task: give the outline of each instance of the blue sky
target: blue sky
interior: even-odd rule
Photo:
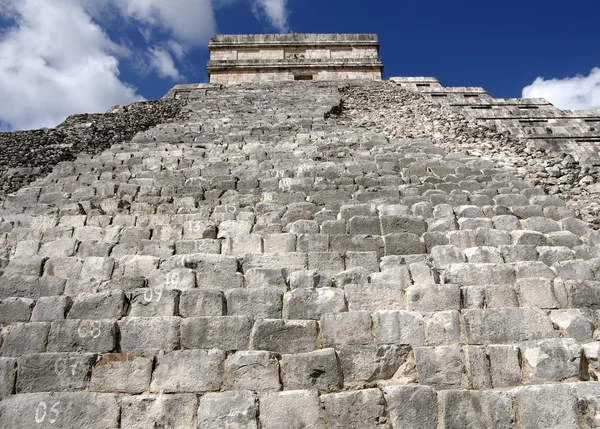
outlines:
[[[70,113],[101,112],[115,104],[123,104],[138,100],[159,98],[177,83],[206,82],[207,41],[216,33],[314,32],[333,33],[379,33],[385,78],[393,76],[435,76],[446,86],[482,86],[496,97],[538,96],[547,98],[560,108],[600,108],[600,36],[597,31],[600,2],[576,0],[558,2],[553,0],[454,1],[431,0],[427,2],[412,1],[220,0],[0,0],[0,129],[23,129],[57,125]]]

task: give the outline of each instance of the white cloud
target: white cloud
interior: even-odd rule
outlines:
[[[252,0],[252,7],[254,14],[258,17],[265,15],[271,25],[281,32],[287,32],[289,28],[287,20],[289,13],[287,9],[287,0]]]
[[[522,96],[528,98],[545,98],[557,107],[561,109],[575,110],[584,109],[600,109],[600,68],[595,67],[591,70],[588,76],[584,76],[578,75],[574,77],[559,79],[545,79],[541,77],[536,78],[532,84],[523,88]]]
[[[183,78],[175,66],[172,56],[165,49],[157,47],[150,48],[148,53],[150,58],[150,67],[155,70],[161,78],[170,78],[174,80],[182,80]]]
[[[103,30],[90,19],[77,0],[0,0],[1,12],[14,20],[16,25],[1,36],[0,41],[0,119],[12,129],[23,129],[57,125],[70,114],[88,112],[102,112],[115,104],[123,104],[141,100],[135,88],[119,80],[119,63],[115,55],[124,53],[123,49],[111,41]]]

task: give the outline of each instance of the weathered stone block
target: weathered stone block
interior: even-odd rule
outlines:
[[[348,284],[344,286],[345,293],[348,304],[348,308],[349,312],[362,311],[372,312],[386,309],[390,310],[405,309],[405,291],[400,285],[379,283],[377,280],[373,282],[361,284]]]
[[[340,289],[327,287],[323,287],[316,289],[294,289],[284,295],[283,300],[283,317],[287,319],[311,319],[318,320],[322,314],[329,313],[338,313],[347,311],[344,291]]]
[[[405,364],[411,351],[410,346],[404,345],[344,345],[339,348],[338,353],[342,368],[344,378],[344,382],[370,382],[376,380],[387,380],[392,378],[397,372],[400,367]]]
[[[61,391],[84,390],[88,384],[88,375],[96,358],[95,354],[50,353],[42,354],[29,355],[19,358],[18,365],[18,376],[16,386],[16,393],[25,393],[49,391]]]
[[[572,386],[568,385],[553,385],[520,387],[510,391],[516,398],[516,416],[521,428],[525,429],[550,428],[573,428],[580,427],[577,403],[577,398],[572,393]]]
[[[120,428],[119,421],[120,409],[115,395],[80,392],[75,393],[67,392],[52,392],[50,393],[33,393],[11,396],[0,402],[0,413],[3,427],[9,428],[38,429],[42,427],[48,427],[60,429],[80,428],[101,429],[116,429]]]
[[[332,287],[333,284],[330,278],[322,272],[315,270],[298,270],[300,271],[295,271],[289,274],[287,278],[287,282],[292,290],[300,288],[307,289],[326,287]]]
[[[419,376],[419,383],[431,386],[439,390],[456,389],[460,389],[463,385],[463,376],[465,371],[464,366],[463,353],[460,346],[444,346],[440,347],[416,347],[414,350],[416,363]]]
[[[520,352],[518,347],[514,345],[488,345],[488,353],[490,365],[490,372],[493,388],[499,388],[520,385],[522,380],[522,373],[519,356]]]
[[[128,316],[133,317],[149,317],[172,316],[176,315],[178,307],[179,297],[179,292],[176,290],[157,288],[144,288],[135,290],[131,293],[130,300],[130,308]]]
[[[224,316],[226,311],[226,303],[224,295],[221,291],[190,289],[182,292],[179,301],[179,313],[181,317]]]
[[[409,255],[426,253],[426,248],[424,243],[420,239],[418,235],[410,233],[391,233],[393,234],[388,234],[383,237],[385,245],[385,255]]]
[[[220,390],[223,378],[223,371],[225,356],[225,352],[213,349],[211,350],[185,350],[159,354],[156,358],[156,365],[152,377],[150,391],[154,393],[171,393],[175,392],[182,393],[195,393],[216,391]]]
[[[414,347],[425,344],[424,323],[421,313],[401,310],[383,310],[372,313],[374,342],[377,344],[409,344]]]
[[[0,301],[0,324],[6,325],[18,322],[28,322],[31,315],[31,311],[35,303],[32,299],[12,297],[14,298],[7,298]]]
[[[475,428],[490,428],[509,429],[514,427],[515,423],[515,414],[513,408],[511,394],[504,392],[478,391],[446,391],[441,393],[442,398],[441,403],[444,428],[453,429],[470,427]]]
[[[223,350],[244,350],[248,349],[248,344],[253,324],[253,320],[245,316],[223,316],[221,317],[214,316],[210,317],[194,317],[182,319],[181,324],[181,343],[182,347],[192,349],[206,349],[215,348]]]
[[[119,319],[125,315],[125,296],[123,291],[114,290],[112,291],[93,293],[86,293],[77,295],[73,300],[73,304],[67,315],[68,319]]]
[[[283,269],[256,268],[248,270],[245,274],[245,284],[248,289],[264,288],[287,292],[286,274]]]
[[[582,342],[586,342],[591,340],[594,329],[594,324],[589,318],[585,316],[581,310],[577,309],[565,309],[563,310],[554,310],[550,312],[550,318],[553,324],[561,330],[566,337],[570,337]]]
[[[355,311],[342,313],[324,314],[321,318],[321,322],[322,340],[324,347],[337,347],[342,345],[363,344],[372,344],[372,339],[371,328],[372,324],[370,314],[366,311]]]
[[[385,407],[385,403],[382,393],[377,389],[366,389],[354,392],[345,392],[322,395],[321,399],[324,404],[327,422],[327,428],[332,429],[345,429],[350,428],[373,429],[383,429],[390,426],[386,425],[387,419]]]
[[[282,353],[300,353],[312,351],[318,348],[317,341],[317,332],[318,326],[316,321],[312,320],[292,320],[270,319],[256,320],[251,334],[250,349],[255,350],[264,350]]]
[[[446,284],[416,284],[407,288],[406,292],[407,298],[407,310],[431,311],[456,310],[460,310],[460,289],[458,285]]]
[[[428,313],[423,314],[424,320],[425,340],[427,345],[433,346],[458,344],[462,341],[461,336],[461,330],[460,315],[457,310],[453,310],[447,311]]]
[[[342,387],[343,379],[340,365],[335,350],[329,347],[328,349],[318,350],[312,352],[295,354],[283,354],[281,360],[281,374],[284,391],[285,390],[317,389],[321,391],[333,391]]]
[[[180,317],[127,317],[120,320],[118,323],[120,334],[120,348],[123,353],[147,353],[152,354],[162,351],[169,351],[174,350],[179,347],[180,329]]]
[[[12,358],[0,358],[0,401],[4,399],[13,393],[15,389],[16,374],[17,364],[17,360]]]
[[[528,382],[534,384],[546,382],[556,382],[571,379],[576,380],[579,374],[581,355],[582,350],[578,343],[574,340],[570,338],[552,338],[533,343],[526,343],[521,345],[521,349],[524,371]]]
[[[430,429],[435,429],[437,425],[438,406],[436,392],[432,388],[425,386],[389,386],[384,388],[384,396],[388,405],[388,411],[393,429],[409,428]]]
[[[154,359],[151,357],[146,357],[136,356],[132,354],[116,354],[106,354],[94,365],[89,386],[89,391],[104,392],[114,392],[130,394],[137,394],[145,392],[149,389]]]
[[[163,395],[123,396],[121,406],[121,427],[131,429],[144,429],[153,428],[176,429],[196,429],[196,413],[198,406],[198,400],[195,394],[175,394]]]
[[[43,353],[46,349],[50,327],[50,323],[37,322],[39,323],[16,323],[4,328],[2,346],[1,350],[2,356],[19,356],[28,354]]]
[[[32,322],[52,321],[59,320],[64,320],[67,312],[70,308],[72,304],[72,298],[65,296],[53,296],[49,297],[40,297],[37,301],[32,313],[31,318]]]
[[[249,391],[233,391],[235,392],[212,393],[208,393],[202,396],[199,401],[198,414],[198,421],[199,427],[209,429],[220,429],[224,428],[233,429],[257,429],[258,409],[257,400],[255,394]]]
[[[542,310],[534,308],[499,308],[497,309],[467,309],[462,311],[464,320],[466,336],[468,344],[499,344],[556,337],[551,321]]]
[[[86,352],[107,353],[113,351],[116,347],[117,328],[114,320],[107,319],[95,320],[73,320],[52,321],[48,339],[48,352]]]
[[[257,318],[276,319],[281,318],[282,314],[283,300],[283,292],[275,290],[262,288],[256,289],[249,289],[239,288],[226,291],[227,309],[228,316],[247,316]]]
[[[228,357],[225,363],[225,375],[223,388],[226,390],[250,390],[254,391],[273,390],[280,390],[279,361],[274,353],[266,351],[237,351]]]
[[[314,390],[302,391],[269,392],[260,394],[259,398],[260,408],[260,421],[262,429],[279,429],[283,428],[294,429],[325,429],[325,425],[319,400],[318,392]],[[287,410],[283,414],[282,410]]]

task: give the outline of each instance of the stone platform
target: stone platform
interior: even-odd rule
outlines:
[[[600,426],[600,236],[566,202],[517,169],[473,154],[446,151],[445,139],[463,139],[466,145],[509,138],[496,131],[482,131],[450,116],[451,137],[428,126],[436,108],[418,92],[390,83],[290,82],[174,89],[170,96],[186,99],[187,121],[158,125],[97,155],[82,155],[56,166],[52,173],[8,196],[0,209],[0,375],[0,428],[215,428],[298,429],[305,428],[591,428]],[[402,114],[385,116],[367,94],[384,94]]]

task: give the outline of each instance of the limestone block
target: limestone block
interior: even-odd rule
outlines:
[[[462,348],[459,346],[442,346],[440,347],[418,347],[414,348],[415,358],[419,379],[419,384],[429,385],[439,390],[456,389],[460,389],[467,380],[462,380],[465,372]]]
[[[198,400],[196,395],[192,394],[174,394],[164,395],[153,395],[123,396],[121,406],[121,427],[131,429],[163,428],[166,429],[194,429],[197,427],[196,422],[196,414],[198,406]]]
[[[202,239],[200,240],[186,240],[175,242],[175,253],[179,255],[188,254],[200,253],[213,254],[221,254],[221,241],[214,239]]]
[[[526,219],[521,220],[521,224],[523,229],[536,231],[540,232],[544,234],[561,230],[560,225],[556,221],[541,216],[539,217],[530,217]]]
[[[563,309],[561,310],[554,310],[550,312],[550,318],[553,324],[561,330],[565,337],[573,338],[581,342],[587,342],[591,340],[594,329],[594,325],[592,321],[582,313],[582,311],[578,309]]]
[[[339,288],[343,288],[347,285],[352,284],[357,284],[364,285],[370,282],[371,278],[370,271],[362,267],[355,267],[344,271],[338,274],[335,278],[333,284]],[[378,271],[379,267],[378,269],[374,271]]]
[[[388,386],[383,389],[384,396],[388,406],[388,411],[391,423],[393,429],[409,428],[430,429],[436,429],[438,421],[438,409],[437,398],[435,390],[427,386]]]
[[[577,409],[577,399],[572,393],[572,388],[569,384],[563,385],[555,384],[553,385],[529,386],[516,388],[510,391],[516,399],[516,416],[521,428],[526,429],[543,428],[571,428],[580,427]]]
[[[93,257],[85,258],[81,271],[80,276],[83,279],[106,280],[110,279],[112,275],[115,263],[114,258]]]
[[[223,350],[244,350],[248,349],[248,343],[253,324],[253,320],[245,316],[213,316],[209,317],[194,317],[181,319],[181,343],[182,347],[192,349],[206,349],[215,348]]]
[[[540,261],[549,266],[559,262],[568,261],[574,259],[574,251],[567,247],[563,246],[541,246],[537,248],[538,253],[538,257]]]
[[[266,253],[295,252],[296,250],[296,235],[291,233],[283,233],[279,234],[268,234],[264,235],[263,240],[263,251]]]
[[[464,285],[507,284],[513,284],[515,280],[515,273],[512,267],[502,264],[464,263],[466,264],[451,264],[447,266],[444,275],[444,283],[454,283]]]
[[[308,266],[309,270],[315,270],[323,273],[331,278],[335,277],[338,273],[344,271],[345,265],[341,253],[335,252],[312,252],[308,254]]]
[[[150,240],[151,230],[147,228],[137,227],[126,227],[121,230],[121,234],[119,239],[119,243],[136,243],[142,240]]]
[[[156,288],[143,288],[141,289],[135,289],[130,296],[130,308],[128,316],[133,317],[147,317],[176,316],[179,299],[179,292],[175,290]]]
[[[298,270],[300,271],[295,271],[289,274],[287,281],[291,290],[299,288],[307,289],[311,288],[332,287],[333,285],[331,280],[325,273],[314,270]]]
[[[156,365],[153,373],[150,388],[151,393],[193,393],[219,391],[222,383],[225,354],[222,350],[210,349],[212,350],[184,350],[158,354],[156,358]]]
[[[40,353],[45,352],[48,341],[48,337],[50,329],[50,323],[39,322],[31,323],[14,323],[9,326],[4,328],[2,347],[0,350],[2,355],[6,357]]]
[[[292,320],[270,319],[256,320],[251,334],[250,345],[250,349],[255,350],[264,350],[282,353],[300,353],[312,351],[317,349],[317,322],[313,320]]]
[[[158,267],[160,260],[159,258],[152,256],[130,255],[119,258],[117,263],[118,273],[121,275],[128,277],[146,277],[150,273],[154,272]],[[117,270],[115,270],[115,274],[117,274]]]
[[[505,262],[501,255],[498,249],[494,247],[486,246],[479,246],[465,249],[464,253],[469,263],[486,263],[501,264]]]
[[[75,393],[67,392],[52,392],[50,393],[33,393],[11,396],[0,402],[0,411],[3,427],[30,429],[48,427],[60,429],[78,428],[103,429],[119,429],[120,408],[115,395],[80,392]]]
[[[564,280],[594,280],[594,274],[589,263],[587,261],[579,260],[570,260],[568,261],[563,261],[555,263],[552,267],[552,270],[556,272],[556,275]]]
[[[346,253],[345,264],[346,269],[349,269],[361,267],[366,269],[371,272],[375,272],[379,271],[379,263],[378,256],[376,252],[354,252],[350,251]]]
[[[364,429],[388,429],[385,405],[382,392],[377,389],[366,389],[361,391],[334,393],[322,395],[321,399],[324,405],[327,423],[327,428],[332,429],[361,428]]]
[[[446,233],[447,239],[449,245],[453,245],[461,249],[465,249],[471,247],[473,247],[478,245],[475,238],[475,231],[465,230],[459,230],[455,231],[451,230]]]
[[[418,312],[399,310],[381,310],[372,313],[374,342],[377,344],[409,344],[414,347],[423,345],[425,344],[424,323],[423,316]]]
[[[31,256],[14,257],[11,259],[8,265],[5,269],[5,275],[9,275],[14,274],[26,276],[41,276],[44,262],[47,259],[41,256],[29,255]]]
[[[519,358],[520,352],[518,346],[512,345],[488,345],[488,353],[490,365],[490,374],[493,388],[499,388],[520,385],[522,380],[522,372]]]
[[[329,235],[323,234],[301,234],[297,236],[296,247],[299,252],[325,252],[329,250]]]
[[[370,314],[366,311],[355,311],[349,312],[327,314],[321,315],[321,324],[322,340],[324,347],[338,347],[343,345],[372,344],[372,339],[371,328],[372,324]]]
[[[345,383],[352,382],[369,382],[377,380],[387,380],[392,379],[402,365],[406,363],[409,358],[411,350],[410,346],[404,345],[343,345],[339,347],[338,353],[341,365]]]
[[[229,290],[225,293],[227,301],[227,316],[247,316],[256,318],[277,319],[282,317],[283,296],[283,292],[263,288],[257,289],[246,289],[241,288]]]
[[[243,271],[246,272],[250,269],[255,268],[286,268],[290,272],[300,270],[306,270],[308,267],[308,261],[307,254],[299,252],[267,253],[253,253],[244,255],[243,267]]]
[[[545,235],[541,233],[536,231],[518,230],[511,231],[512,245],[527,245],[542,246],[546,246],[550,245],[550,241],[548,239]]]
[[[430,218],[426,219],[427,229],[428,232],[441,232],[452,231],[457,230],[456,218],[452,217],[448,217]]]
[[[588,307],[600,305],[600,282],[594,281],[566,281],[564,283],[571,301],[571,305],[574,307]]]
[[[345,299],[344,291],[340,289],[327,287],[323,287],[315,289],[301,289],[303,288],[294,289],[284,295],[283,302],[283,318],[288,319],[311,319],[318,320],[322,314],[329,313],[338,313],[347,311]]]
[[[48,344],[47,348],[48,352],[90,352],[105,353],[113,351],[116,347],[117,328],[115,321],[110,319],[90,320],[62,320],[52,322],[48,338]]]
[[[114,290],[105,292],[79,294],[74,298],[72,306],[67,314],[67,318],[72,319],[119,319],[125,315],[125,296],[123,291]]]
[[[407,310],[430,311],[460,310],[460,289],[458,285],[452,284],[416,284],[406,288],[407,304]]]
[[[492,216],[492,220],[494,228],[499,230],[512,231],[520,229],[521,225],[518,218],[513,215],[500,215],[496,216]]]
[[[472,247],[483,246],[494,247],[498,247],[504,245],[511,245],[511,237],[509,232],[500,230],[490,229],[492,227],[484,226],[482,227],[478,227],[475,232],[475,243]]]
[[[375,251],[380,256],[384,256],[385,246],[382,236],[339,234],[341,235],[330,235],[330,250],[337,252],[360,251]]]
[[[59,257],[53,256],[47,260],[44,266],[44,276],[53,276],[65,278],[78,278],[81,272],[83,265],[83,259],[72,257]]]
[[[32,310],[35,304],[33,300],[26,298],[18,298],[14,297],[12,298],[7,298],[0,301],[0,324],[7,325],[17,322],[28,322],[30,318]]]
[[[441,245],[433,247],[430,251],[430,253],[433,264],[436,268],[444,268],[449,265],[455,263],[462,263],[466,262],[466,257],[462,250],[457,247],[453,245]]]
[[[189,220],[184,223],[183,228],[183,240],[192,240],[213,239],[217,238],[217,228],[215,224],[210,221],[198,220]]]
[[[572,233],[568,231],[561,231],[557,232],[553,232],[546,234],[549,244],[547,245],[558,246],[564,246],[569,248],[573,248],[583,244],[583,241],[579,237]]]
[[[139,394],[149,390],[154,359],[151,357],[142,357],[127,353],[125,354],[116,353],[105,355],[94,364],[89,385],[89,390],[99,392],[114,392],[130,394]]]
[[[325,429],[325,425],[319,400],[318,392],[315,390],[303,390],[299,391],[267,392],[259,394],[260,412],[260,422],[262,429],[279,429],[283,428],[292,429]]]
[[[282,269],[258,268],[248,270],[245,274],[245,284],[247,288],[265,288],[285,292],[287,291],[286,276],[285,270]]]
[[[321,234],[336,235],[341,235],[347,233],[347,228],[345,220],[326,220],[321,223],[320,230]]]
[[[224,295],[221,291],[211,290],[190,289],[182,292],[179,301],[179,316],[184,317],[224,316],[226,312],[226,303]]]
[[[557,382],[578,377],[582,350],[578,343],[573,338],[552,338],[533,343],[525,343],[520,346],[521,350],[525,377],[527,382],[533,384],[537,384],[545,382]]]
[[[180,291],[192,289],[196,288],[196,274],[193,269],[185,268],[174,268],[167,270],[161,270],[156,272],[151,275],[148,275],[148,287],[155,289],[175,289]]]
[[[349,284],[344,286],[344,288],[348,304],[348,310],[352,312],[364,310],[371,312],[383,309],[396,310],[405,308],[405,291],[397,285],[389,284],[383,284],[375,283],[355,284]]]
[[[535,308],[499,308],[497,309],[467,309],[462,311],[467,342],[469,344],[494,344],[511,343],[517,341],[534,340],[557,337],[549,318],[542,310]]]
[[[243,390],[262,391],[273,390],[277,391],[281,389],[279,371],[279,361],[274,353],[266,351],[253,351],[238,351],[229,356],[225,363],[225,374],[223,388],[225,390]]]
[[[424,244],[417,235],[410,233],[392,233],[384,236],[385,250],[385,255],[406,255],[426,253],[426,249]]]
[[[198,411],[198,421],[199,427],[209,429],[220,429],[224,428],[237,429],[257,429],[258,408],[257,399],[252,391],[234,391],[236,392],[208,393],[200,397]]]
[[[457,310],[453,310],[449,311],[441,311],[424,314],[424,322],[425,338],[426,344],[432,346],[457,344],[461,342],[461,330],[460,315]]]
[[[302,220],[297,220],[293,222],[288,223],[285,227],[285,231],[296,235],[307,234],[319,234],[319,225],[315,220],[310,220],[300,219]]]
[[[600,373],[600,342],[596,341],[587,344],[583,344],[582,347],[585,358],[587,362],[587,371],[589,375],[591,380],[598,381]],[[0,359],[0,369],[2,366],[2,362]]]
[[[258,234],[241,234],[233,236],[228,236],[222,240],[221,253],[225,255],[242,256],[247,253],[261,253],[263,250],[263,245],[262,236]]]
[[[490,362],[484,346],[472,346],[466,345],[463,349],[466,373],[466,377],[468,382],[468,388],[478,390],[486,390],[491,389]]]
[[[125,317],[118,322],[120,334],[120,348],[123,353],[143,353],[154,354],[160,351],[169,351],[174,350],[179,347],[180,325],[180,317]]]
[[[378,217],[374,216],[352,216],[348,221],[348,230],[350,234],[381,235],[380,221]]]
[[[18,374],[16,386],[16,393],[25,393],[49,391],[62,391],[85,390],[88,384],[88,375],[96,358],[95,354],[53,353],[29,355],[19,358],[18,363]]]
[[[455,429],[468,427],[508,429],[515,427],[515,413],[512,402],[512,397],[509,393],[503,392],[481,391],[445,391],[441,393],[441,403],[444,428]]]
[[[533,245],[506,245],[504,246],[500,246],[499,250],[506,263],[509,263],[521,261],[538,261],[537,247]]]
[[[330,348],[305,353],[293,354],[283,354],[281,358],[281,375],[284,390],[317,389],[321,391],[334,391],[342,387],[343,381],[341,369],[335,350]]]
[[[17,364],[17,360],[12,358],[6,358],[0,357],[0,400],[2,400],[14,393],[15,385]]]
[[[533,277],[529,278],[518,279],[516,285],[520,304],[525,307],[527,306],[543,308],[558,308],[560,305],[554,294],[554,285],[551,280],[544,278],[536,278]]]

